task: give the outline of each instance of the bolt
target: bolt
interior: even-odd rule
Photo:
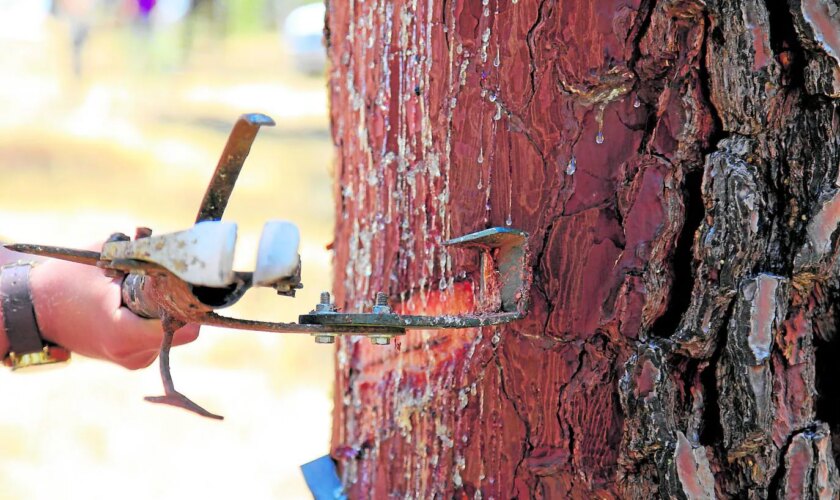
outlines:
[[[375,300],[375,304],[372,309],[373,314],[391,314],[392,311],[388,303],[388,297],[386,293],[382,292],[377,292]]]
[[[321,313],[326,313],[335,312],[335,306],[331,304],[331,300],[330,293],[325,291],[320,294],[320,302],[316,305],[315,312],[316,314]]]
[[[136,229],[135,236],[135,240],[150,237],[152,234],[152,229],[151,229],[147,227],[137,227]]]
[[[373,336],[370,339],[373,345],[389,345],[391,340],[391,336]]]
[[[335,343],[335,336],[333,335],[315,335],[315,342],[318,344],[331,344]]]

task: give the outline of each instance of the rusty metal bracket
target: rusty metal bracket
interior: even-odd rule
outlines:
[[[412,329],[460,329],[504,324],[524,317],[528,310],[531,273],[527,263],[527,233],[511,228],[496,227],[462,236],[443,243],[454,249],[479,250],[481,257],[477,312],[472,314],[432,316],[394,314],[384,293],[378,293],[371,312],[353,313],[338,312],[325,291],[312,313],[299,316],[299,323],[254,321],[217,315],[214,311],[231,305],[253,286],[271,286],[279,294],[293,297],[296,289],[300,288],[300,259],[297,253],[299,234],[293,224],[277,221],[267,224],[260,249],[265,265],[254,272],[239,272],[231,270],[236,228],[230,223],[220,222],[242,167],[260,126],[275,124],[272,119],[259,113],[241,116],[234,126],[200,206],[194,227],[188,230],[153,237],[149,228],[138,228],[134,240],[120,233],[112,234],[100,252],[26,244],[5,245],[10,250],[100,267],[110,276],[123,278],[122,288],[123,304],[141,317],[161,319],[165,332],[160,351],[160,368],[165,394],[146,400],[181,407],[210,418],[223,418],[207,411],[175,390],[169,368],[169,351],[175,330],[190,322],[249,331],[311,334],[318,343],[333,343],[337,335],[360,335],[369,337],[374,344],[387,345],[393,337]]]
[[[406,329],[449,329],[482,327],[507,323],[524,317],[529,307],[530,276],[525,260],[527,253],[527,233],[514,229],[502,227],[494,227],[447,241],[445,245],[455,248],[478,249],[481,253],[481,275],[479,290],[480,303],[494,302],[487,296],[498,293],[499,310],[481,313],[433,316],[393,314],[387,303],[387,296],[379,293],[371,313],[360,313],[315,312],[298,317],[301,324],[356,328],[383,327]]]
[[[503,313],[519,313],[520,317],[524,316],[529,307],[529,292],[531,277],[526,261],[528,235],[524,231],[503,227],[495,227],[466,235],[447,241],[445,245],[456,248],[471,248],[481,250],[482,268],[486,270],[491,260],[495,262],[496,275],[483,273],[480,285],[482,291],[486,292],[492,288],[491,284],[487,283],[488,276],[496,278],[499,288],[501,304],[500,308]]]

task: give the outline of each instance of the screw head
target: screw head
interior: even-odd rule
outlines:
[[[389,345],[391,340],[391,337],[387,336],[372,336],[370,339],[373,345]]]
[[[335,343],[335,336],[333,335],[315,335],[315,342],[318,344],[331,344]]]

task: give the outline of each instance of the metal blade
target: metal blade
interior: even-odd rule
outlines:
[[[261,126],[272,126],[276,123],[269,117],[263,114],[247,114],[240,117],[232,130],[215,171],[206,191],[197,215],[196,222],[221,219],[227,206],[230,197],[242,167],[258,131]]]
[[[504,227],[494,227],[445,241],[444,245],[456,248],[470,248],[484,250],[481,254],[483,260],[490,259],[494,261],[492,267],[498,271],[498,277],[492,277],[498,280],[501,303],[501,311],[507,313],[525,313],[529,307],[529,291],[531,283],[531,269],[527,266],[528,248],[528,234],[520,230]],[[482,276],[481,287],[482,291],[494,288],[487,283],[487,276]],[[495,250],[494,255],[488,250]]]
[[[29,254],[59,259],[82,264],[95,266],[100,259],[100,252],[67,248],[42,245],[26,244],[8,244],[3,246],[7,249],[16,252]]]

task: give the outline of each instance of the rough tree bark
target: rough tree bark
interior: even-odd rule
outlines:
[[[329,53],[332,130],[337,150],[335,272],[337,304],[351,310],[370,304],[375,291],[385,290],[403,311],[454,312],[472,309],[476,259],[468,253],[440,248],[442,239],[505,223],[530,232],[533,308],[527,319],[506,327],[437,333],[415,332],[388,348],[351,338],[338,343],[333,452],[351,496],[425,498],[747,497],[836,498],[840,489],[836,460],[840,446],[840,376],[838,226],[840,219],[840,68],[840,0],[344,0],[328,2],[326,39]]]

